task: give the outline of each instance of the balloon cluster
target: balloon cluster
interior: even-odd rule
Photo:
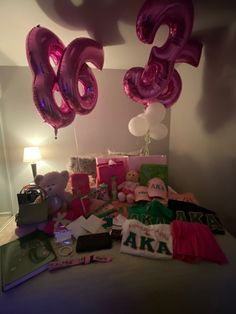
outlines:
[[[175,63],[179,63],[184,62],[196,67],[198,66],[200,60],[202,48],[202,44],[197,40],[190,38],[192,32],[194,11],[193,6],[190,0],[146,0],[144,4],[141,8],[137,17],[136,26],[136,32],[138,37],[143,43],[152,44],[154,40],[157,31],[162,24],[169,26],[169,34],[167,39],[162,47],[153,46],[151,50],[147,64],[143,67],[135,67],[128,70],[125,75],[123,82],[125,93],[133,100],[145,105],[148,103],[161,102],[167,108],[173,105],[177,100],[181,92],[182,84],[180,76],[175,68]]]
[[[104,54],[102,45],[96,41],[88,38],[77,38],[70,43],[66,48],[62,42],[51,30],[38,26],[32,29],[29,33],[26,40],[26,53],[28,62],[34,76],[33,85],[33,97],[36,108],[46,123],[50,124],[54,129],[56,139],[58,129],[69,125],[74,119],[76,114],[84,115],[90,113],[94,108],[96,104],[98,95],[98,90],[95,77],[86,62],[92,62],[100,71],[103,67],[104,59]],[[55,95],[58,91],[61,96],[61,104],[57,104]],[[79,82],[83,88],[81,93],[79,89]],[[51,64],[52,62],[56,68],[56,74],[54,68]]]
[[[134,117],[129,121],[128,128],[131,134],[135,136],[145,136],[148,132],[150,137],[151,138],[155,140],[160,140],[166,137],[168,133],[168,130],[166,126],[162,123],[161,122],[165,117],[166,113],[166,109],[161,103],[157,103],[155,104],[149,104],[145,110],[144,113],[142,113]]]

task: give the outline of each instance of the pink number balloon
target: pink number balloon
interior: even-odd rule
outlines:
[[[34,75],[33,86],[33,96],[34,102],[39,113],[46,123],[50,124],[54,129],[56,138],[58,129],[69,125],[74,119],[76,113],[87,114],[95,107],[98,93],[96,80],[92,72],[86,63],[89,61],[102,70],[104,57],[102,46],[94,40],[83,38],[72,41],[66,48],[60,39],[51,31],[43,27],[37,26],[32,29],[29,33],[26,40],[26,52],[29,65]],[[55,90],[61,94],[62,98],[61,104],[59,106],[55,99]],[[82,83],[85,92],[81,97],[79,93],[78,80]],[[58,69],[56,74],[50,63],[50,58],[57,65]]]
[[[102,69],[104,60],[103,47],[97,42],[88,38],[79,38],[74,40],[68,45],[59,68],[58,74],[59,85],[62,95],[67,101],[69,105],[76,113],[83,114],[87,114],[93,110],[96,104],[98,92],[96,80],[92,72],[85,62],[92,62],[98,69]],[[83,95],[80,94],[78,87],[78,81],[82,84],[84,91]]]
[[[164,45],[161,47],[154,46],[151,51],[148,62],[145,68],[138,67],[129,69],[124,78],[124,89],[127,95],[133,100],[144,104],[158,101],[163,103],[167,108],[174,104],[180,95],[182,86],[181,79],[178,73],[174,68],[176,62],[185,62],[194,66],[198,66],[201,54],[202,44],[196,40],[190,39],[193,23],[193,6],[191,1],[183,0],[147,0],[142,7],[138,15],[136,23],[136,30],[138,38],[145,43],[152,44],[159,27],[163,24],[169,25],[169,35]]]
[[[55,136],[59,128],[68,126],[74,119],[75,114],[64,99],[59,107],[57,104],[54,97],[54,91],[59,90],[58,86],[57,77],[52,66],[50,65],[50,56],[57,66],[60,62],[65,48],[64,45],[56,35],[48,29],[39,26],[33,28],[29,33],[26,40],[26,50],[28,62],[34,75],[33,86],[33,98],[37,109],[42,118],[55,129]]]

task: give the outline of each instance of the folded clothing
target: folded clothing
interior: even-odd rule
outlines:
[[[170,224],[170,223],[175,217],[175,213],[171,210],[162,204],[161,204],[158,200],[154,199],[152,201],[148,202],[141,202],[134,205],[128,208],[128,218],[131,219],[136,219],[147,225],[154,224]]]
[[[192,203],[185,202],[183,201],[173,200],[169,200],[168,203],[168,208],[174,211],[174,219],[179,220],[192,222],[196,222],[208,225],[208,226],[213,233],[218,234],[225,234],[224,228],[223,225],[218,217],[214,211],[205,208]]]
[[[173,242],[170,227],[171,226],[166,224],[144,225],[140,221],[133,219],[128,219],[123,223],[122,238],[120,252],[149,258],[160,259],[172,259],[172,244]]]
[[[219,246],[214,236],[206,225],[202,224],[175,220],[171,222],[170,226],[173,239],[173,258],[178,259],[191,263],[198,262],[202,260],[206,260],[212,262],[220,264],[224,264],[228,263],[228,260]]]
[[[168,199],[171,200],[176,200],[191,203],[193,203],[197,205],[200,205],[194,194],[190,192],[180,193],[182,194],[177,193],[170,189],[168,192]]]

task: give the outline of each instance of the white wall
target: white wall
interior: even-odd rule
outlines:
[[[1,118],[1,111],[2,107],[1,98],[0,101],[0,213],[7,213],[12,212],[12,202],[11,187],[9,178],[9,174],[7,164],[7,155],[5,147],[5,142],[3,122]]]
[[[218,29],[200,35],[204,43],[204,48],[200,65],[196,69],[187,65],[183,64],[178,67],[183,83],[183,88],[180,99],[171,109],[169,172],[170,172],[170,182],[179,192],[191,191],[195,193],[202,206],[214,210],[218,213],[229,230],[236,236],[236,195],[235,191],[236,183],[236,142],[235,138],[236,130],[236,34],[235,25],[232,23],[231,27]]]
[[[18,209],[16,201],[16,194],[21,188],[25,184],[29,183],[32,179],[32,175],[30,166],[22,162],[24,146],[39,145],[42,152],[43,159],[38,166],[38,173],[45,173],[49,171],[56,170],[60,171],[66,169],[67,164],[71,156],[80,155],[96,155],[107,153],[108,148],[114,151],[128,152],[140,149],[144,144],[143,138],[138,138],[131,135],[128,130],[128,123],[131,118],[143,111],[143,106],[130,100],[124,93],[122,84],[125,71],[121,70],[104,70],[100,72],[96,71],[94,72],[97,79],[99,94],[97,105],[93,111],[87,116],[77,116],[75,121],[66,128],[59,129],[57,141],[54,138],[54,129],[44,122],[37,112],[32,99],[32,76],[28,67],[0,67],[0,77],[2,84],[2,115],[4,120],[7,151],[9,158],[9,167],[13,189],[14,203],[14,211]],[[150,154],[159,153],[168,154],[169,144],[169,138],[167,137],[160,141],[153,141],[150,146]],[[169,129],[169,112],[164,120]],[[78,147],[75,146],[77,141]]]

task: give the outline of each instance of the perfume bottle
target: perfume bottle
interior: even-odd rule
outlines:
[[[112,201],[117,200],[117,185],[116,176],[112,176],[111,179],[111,199],[114,200]]]

